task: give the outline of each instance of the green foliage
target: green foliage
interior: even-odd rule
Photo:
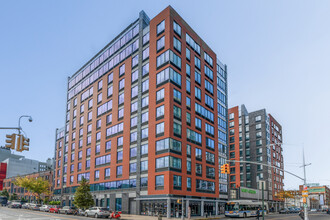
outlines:
[[[60,205],[61,202],[59,201],[51,201],[50,200],[49,205]]]
[[[39,201],[40,201],[41,197],[41,194],[48,194],[49,192],[49,182],[46,180],[44,180],[40,177],[36,179],[35,178],[21,177],[17,177],[14,183],[16,185],[25,188],[29,191],[36,194]]]
[[[18,197],[16,193],[12,193],[14,194],[10,195],[9,199],[10,201],[14,200],[18,200]]]
[[[94,205],[94,201],[90,192],[90,186],[86,179],[84,178],[83,177],[79,187],[77,187],[74,197],[74,205],[82,209],[87,209],[92,206]]]
[[[23,196],[21,199],[21,202],[27,202],[27,201]]]
[[[9,191],[8,193],[7,189],[4,189],[0,194],[0,196],[4,196],[8,198],[9,198]]]

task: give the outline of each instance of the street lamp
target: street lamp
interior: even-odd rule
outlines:
[[[26,117],[30,119],[28,119],[30,123],[31,122],[33,121],[33,120],[31,116],[25,115],[21,115],[23,116],[20,116],[18,124],[18,131],[20,135],[20,132],[22,129],[20,125],[20,122],[21,118]]]

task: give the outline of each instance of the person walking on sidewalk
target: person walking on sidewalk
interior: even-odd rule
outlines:
[[[260,214],[260,209],[259,207],[256,213],[256,219],[259,220]]]
[[[304,219],[304,211],[302,210],[300,210],[299,217],[302,219]]]

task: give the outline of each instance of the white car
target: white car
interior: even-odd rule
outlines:
[[[85,215],[86,217],[91,216],[95,217],[96,218],[100,217],[104,217],[108,218],[110,215],[110,213],[108,209],[107,208],[99,207],[94,207],[90,208],[85,211]]]
[[[40,207],[40,211],[49,212],[49,209],[52,207],[48,205],[43,205]]]

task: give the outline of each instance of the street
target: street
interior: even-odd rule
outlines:
[[[269,215],[265,216],[265,219],[280,220],[298,220],[302,219],[297,215],[299,214],[271,214],[273,215]],[[325,213],[318,212],[316,213],[309,213],[309,220],[328,220],[330,219],[330,215],[329,215]],[[252,218],[238,218],[241,219],[257,219],[254,217],[250,217]],[[234,219],[232,218],[220,218],[223,219]],[[260,220],[263,218],[261,216]]]
[[[71,220],[80,219],[93,219],[82,216],[76,216],[50,213],[37,211],[33,211],[24,209],[12,209],[5,207],[0,207],[0,220],[30,220],[28,219],[35,220],[56,220],[67,219]],[[277,214],[273,215],[267,215],[264,219],[281,220],[300,220],[297,214]],[[323,213],[309,213],[309,220],[330,220],[330,215]],[[127,219],[135,219],[133,220],[141,219],[148,220],[157,219],[156,217],[142,216],[135,216],[129,215],[131,216],[127,216]],[[233,219],[229,218],[224,217],[218,219]],[[253,217],[245,219],[256,219]],[[122,220],[126,219],[125,216]],[[239,219],[244,219],[243,217]],[[164,220],[167,218],[163,218]]]

